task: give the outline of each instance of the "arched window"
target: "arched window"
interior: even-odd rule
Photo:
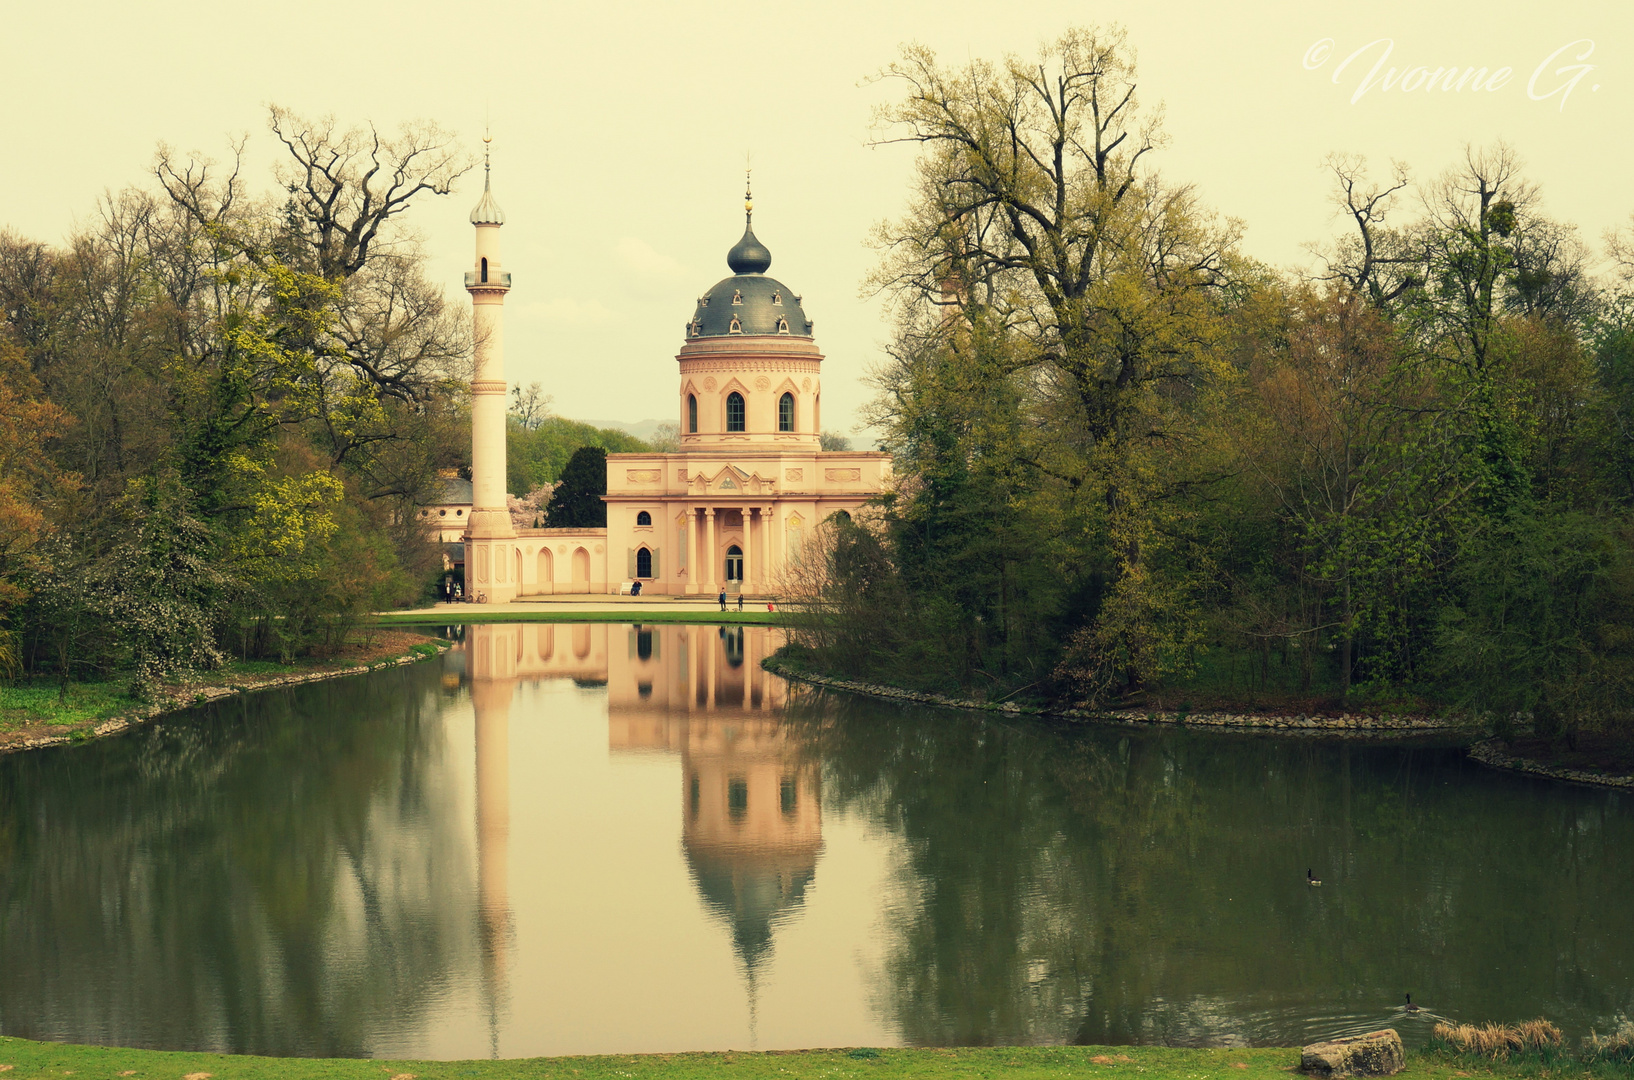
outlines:
[[[795,432],[795,401],[792,393],[785,392],[781,397],[779,403],[779,432]]]
[[[637,514],[636,523],[637,526],[651,526],[652,522],[650,513],[646,511],[642,511]]]
[[[729,395],[726,402],[727,432],[744,432],[746,428],[746,412],[744,399],[741,394],[734,391]]]
[[[652,578],[652,553],[648,548],[642,547],[637,550],[636,557],[636,578]]]
[[[726,580],[734,582],[741,582],[743,578],[743,553],[741,548],[734,544],[729,547],[726,554],[725,562]]]
[[[489,279],[488,272],[488,260],[484,256],[480,263],[480,282],[487,283]]]
[[[688,394],[688,429],[689,433],[698,433],[698,406],[696,396]]]

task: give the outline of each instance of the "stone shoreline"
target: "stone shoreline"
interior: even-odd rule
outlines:
[[[996,703],[849,680],[797,670],[769,658],[761,665],[767,670],[787,679],[874,697],[961,709],[1063,719],[1148,725],[1179,725],[1348,737],[1386,738],[1433,734],[1466,733],[1469,729],[1461,722],[1414,715],[1343,714],[1338,716],[1301,715],[1287,716],[1247,713],[1115,710],[1055,709],[1005,702]]]
[[[1419,716],[1374,716],[1363,714],[1282,717],[1260,714],[1150,712],[1119,710],[1050,709],[1007,703],[993,703],[836,678],[797,670],[767,657],[761,666],[780,677],[827,688],[890,700],[1004,714],[1153,726],[1176,725],[1346,738],[1388,739],[1424,735],[1470,734],[1470,727],[1459,722]],[[1531,774],[1560,781],[1634,789],[1634,776],[1616,776],[1550,766],[1504,753],[1495,738],[1477,741],[1468,749],[1469,758],[1491,768]]]
[[[1528,759],[1508,754],[1502,750],[1500,740],[1488,739],[1472,745],[1469,751],[1470,758],[1484,765],[1498,769],[1526,773],[1560,781],[1634,789],[1634,776],[1616,776],[1547,765]]]
[[[80,728],[71,734],[36,736],[9,742],[0,742],[0,754],[64,745],[112,735],[168,714],[236,695],[362,674],[417,662],[439,656],[447,648],[446,644],[432,642],[438,646],[438,653],[428,654],[414,652],[346,667],[308,671],[263,678],[250,676],[228,685],[192,686],[135,710],[102,720],[93,728]],[[85,733],[78,740],[73,736],[80,732]]]

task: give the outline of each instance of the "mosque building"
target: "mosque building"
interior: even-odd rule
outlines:
[[[730,275],[699,296],[678,355],[678,416],[682,444],[679,452],[611,454],[607,461],[607,527],[570,529],[516,527],[511,520],[505,488],[507,387],[503,359],[503,305],[512,281],[501,260],[500,232],[505,220],[485,175],[485,193],[470,217],[476,231],[475,267],[464,276],[473,301],[476,360],[472,384],[472,503],[468,515],[440,505],[443,519],[465,517],[464,557],[467,595],[493,602],[552,593],[617,593],[639,580],[645,594],[771,593],[781,568],[799,557],[815,525],[835,513],[855,511],[884,490],[890,478],[890,456],[880,452],[831,452],[820,449],[822,361],[801,295],[767,274],[773,257],[752,231],[752,203],[746,190],[744,236],[726,253]]]

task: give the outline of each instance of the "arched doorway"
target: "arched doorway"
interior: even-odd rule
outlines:
[[[647,547],[640,547],[636,553],[636,577],[645,579],[653,577],[652,568],[652,553]]]
[[[725,560],[725,574],[728,585],[735,589],[741,586],[743,575],[744,564],[742,548],[734,544],[727,549]]]
[[[554,580],[553,557],[548,547],[540,549],[537,556],[537,592],[546,593],[554,592]]]

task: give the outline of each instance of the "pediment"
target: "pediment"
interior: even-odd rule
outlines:
[[[693,486],[695,490],[713,494],[742,495],[758,495],[775,492],[775,480],[731,465],[725,465],[711,475],[700,472],[693,475]]]

